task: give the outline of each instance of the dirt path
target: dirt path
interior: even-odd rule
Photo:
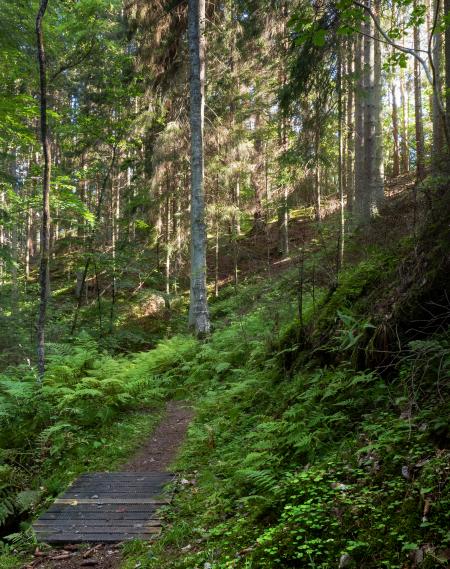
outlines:
[[[134,472],[160,472],[166,470],[174,460],[184,440],[186,432],[193,415],[192,409],[182,402],[171,401],[167,404],[166,413],[161,422],[148,440],[130,460],[121,467],[121,471]],[[41,557],[39,549],[32,562],[26,565],[22,569],[79,569],[90,567],[97,569],[119,569],[121,557],[121,545],[106,545],[100,544],[92,547],[86,547],[86,545],[68,545],[63,548],[43,552]]]

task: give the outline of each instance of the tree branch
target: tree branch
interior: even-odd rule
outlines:
[[[95,40],[92,40],[91,44],[88,50],[83,54],[76,60],[72,62],[62,66],[51,76],[50,80],[53,81],[61,74],[64,72],[77,66],[86,60],[92,53],[94,49],[95,45]]]

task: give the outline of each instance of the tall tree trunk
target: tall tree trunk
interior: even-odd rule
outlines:
[[[363,80],[365,101],[364,104],[364,146],[363,150],[364,154],[364,162],[362,183],[358,193],[357,211],[358,215],[358,221],[361,223],[367,223],[371,215],[371,192],[373,180],[373,173],[372,169],[374,160],[375,138],[374,83],[374,54],[372,34],[373,34],[372,20],[366,17],[363,26]]]
[[[450,16],[450,0],[444,0],[444,21],[446,22],[445,29],[445,39],[444,43],[445,49],[445,115],[447,133],[450,132],[450,27],[448,19]],[[447,147],[445,166],[448,170],[448,149]],[[449,145],[449,141],[447,139],[447,146]]]
[[[393,140],[393,159],[392,176],[395,177],[399,176],[400,172],[400,164],[399,131],[399,125],[398,110],[397,97],[395,81],[394,79],[391,86],[392,106],[392,118]]]
[[[289,203],[288,199],[289,195],[289,190],[287,181],[282,181],[283,189],[278,213],[279,239],[279,248],[282,255],[286,257],[289,253]],[[280,72],[281,72],[280,82],[283,89],[287,86],[286,58],[289,48],[288,40],[286,30],[286,24],[288,16],[288,9],[286,0],[281,1],[281,17],[283,18],[281,28],[281,40],[280,44],[281,56]],[[280,134],[279,138],[281,154],[285,154],[288,149],[288,118],[285,111],[281,111],[279,129]]]
[[[44,161],[43,167],[42,210],[41,245],[40,282],[40,302],[37,329],[37,347],[39,376],[42,381],[45,371],[45,330],[47,306],[49,294],[49,262],[50,240],[50,201],[51,155],[47,119],[47,90],[46,61],[42,25],[49,0],[41,0],[40,6],[36,19],[36,30],[38,53],[40,88],[40,121],[41,137]]]
[[[18,269],[19,253],[18,220],[15,220],[12,224],[10,234],[11,268],[11,312],[14,317],[18,315],[19,302],[18,285]],[[18,178],[17,155],[17,149],[14,149],[13,158],[11,168],[11,174],[13,181],[13,191],[19,199],[20,188]]]
[[[383,141],[382,112],[382,45],[379,31],[375,27],[374,32],[375,39],[373,42],[374,58],[373,83],[373,110],[374,132],[374,140],[373,157],[371,167],[371,214],[377,213],[384,200],[384,164]],[[381,0],[374,0],[374,12],[378,18],[380,17],[381,5]]]
[[[214,285],[215,297],[217,298],[219,295],[219,216],[216,211],[215,220],[215,268],[214,272],[215,276]]]
[[[112,271],[112,279],[111,288],[112,298],[110,310],[110,333],[112,334],[114,329],[115,307],[115,303],[117,295],[117,285],[116,270],[117,264],[116,260],[117,256],[118,228],[118,223],[119,215],[118,211],[120,207],[119,196],[119,191],[120,175],[115,176],[112,172],[110,203],[111,236]]]
[[[32,231],[33,227],[33,212],[30,206],[27,210],[26,223],[26,230],[25,265],[25,271],[26,279],[28,280],[30,276],[30,264],[34,249],[33,244],[33,235]]]
[[[441,64],[442,36],[441,32],[437,26],[432,39],[433,44],[432,48],[433,64],[435,72],[435,83],[433,91],[432,119],[433,129],[433,152],[432,161],[433,169],[437,170],[440,168],[444,144],[444,137],[441,113],[439,107],[439,97],[442,89],[441,74]],[[438,20],[440,16],[440,2],[437,0],[433,0],[433,19]]]
[[[415,127],[416,149],[416,170],[417,180],[419,181],[423,179],[425,175],[425,159],[424,136],[422,109],[422,93],[421,72],[420,65],[417,59],[414,59],[414,89],[415,111]],[[420,26],[415,26],[413,34],[414,38],[414,48],[417,52],[421,49],[420,30]],[[414,1],[414,6],[417,7],[417,0]]]
[[[337,78],[338,98],[338,143],[339,147],[338,154],[338,183],[340,207],[340,225],[338,251],[337,274],[337,278],[343,265],[344,259],[345,237],[345,209],[344,194],[343,171],[343,127],[343,111],[342,88],[342,46],[338,45],[338,61],[337,68],[338,74]]]
[[[168,186],[167,191],[168,191],[166,199],[166,212],[165,235],[165,285],[166,293],[169,294],[170,292],[170,285],[171,263],[171,236],[170,232],[171,228],[171,200]]]
[[[409,148],[408,139],[407,102],[406,98],[405,75],[403,69],[400,74],[400,99],[402,112],[401,115],[401,142],[400,146],[401,160],[401,172],[405,173],[409,172]]]
[[[355,42],[355,56],[354,60],[355,66],[356,85],[355,94],[355,171],[354,175],[355,193],[355,199],[354,210],[357,217],[360,217],[363,197],[364,186],[366,182],[364,170],[365,159],[364,144],[365,146],[364,135],[365,129],[364,125],[365,111],[365,105],[364,72],[362,63],[363,59],[363,36],[359,33]],[[364,31],[364,23],[361,30]]]
[[[0,249],[3,249],[5,242],[5,233],[3,224],[0,223]],[[4,263],[3,259],[0,258],[0,284],[3,285],[4,283],[4,274],[5,270]],[[3,209],[4,207],[5,199],[5,195],[4,191],[0,191],[0,208]]]
[[[353,212],[354,198],[354,153],[355,149],[354,140],[354,93],[350,81],[349,81],[347,93],[347,102],[346,119],[347,123],[346,152],[346,186],[345,188],[347,196],[347,208],[349,212]],[[350,37],[348,39],[347,66],[347,76],[353,79],[353,65],[354,39]]]
[[[320,127],[318,122],[319,120],[316,113],[317,122],[315,126],[315,131],[314,150],[315,160],[314,183],[314,197],[315,219],[318,223],[322,220],[321,199],[321,186],[320,163]]]
[[[191,273],[190,296],[189,325],[198,336],[204,336],[210,333],[210,323],[207,296],[206,279],[206,237],[204,191],[204,169],[203,146],[205,74],[205,40],[204,36],[205,20],[205,0],[188,0],[188,37],[190,61],[190,117],[191,139]]]
[[[364,80],[366,95],[365,115],[364,122],[365,172],[366,180],[360,193],[360,201],[358,209],[359,218],[362,223],[367,222],[376,213],[384,197],[383,147],[382,142],[381,105],[381,47],[378,38],[378,30],[374,27],[371,19],[366,19],[365,23],[364,52]],[[379,12],[379,0],[375,0],[373,4],[373,10],[376,16]]]

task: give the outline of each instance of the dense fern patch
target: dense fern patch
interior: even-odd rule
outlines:
[[[196,341],[188,337],[184,338],[175,337],[160,344],[157,350],[128,357],[113,357],[99,351],[89,336],[83,335],[71,346],[54,348],[54,353],[50,358],[45,380],[41,386],[32,368],[12,368],[0,378],[0,525],[4,526],[3,534],[17,527],[10,522],[24,519],[48,503],[78,474],[87,470],[111,469],[127,456],[158,421],[164,400],[179,382],[184,363],[195,354]]]

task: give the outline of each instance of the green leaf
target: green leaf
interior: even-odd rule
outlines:
[[[325,45],[326,41],[326,30],[324,29],[318,29],[313,33],[312,40],[314,45],[318,47],[322,47]]]

